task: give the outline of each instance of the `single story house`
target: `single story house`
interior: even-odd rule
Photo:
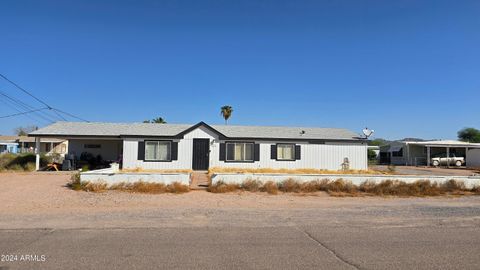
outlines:
[[[476,153],[480,148],[480,144],[453,140],[435,140],[433,141],[395,141],[388,145],[381,147],[381,162],[397,165],[425,166],[430,166],[431,158],[444,154],[447,155],[454,154],[458,157],[465,157],[467,167],[477,167],[480,162],[480,154],[478,159]]]
[[[18,144],[15,140],[11,140],[7,138],[1,138],[5,136],[0,136],[0,154],[5,153],[14,153],[14,154],[18,152]]]
[[[106,160],[121,160],[124,169],[166,170],[207,170],[212,167],[293,169],[304,168],[338,170],[345,168],[360,170],[367,170],[367,141],[355,133],[346,129],[330,128],[214,125],[209,125],[203,122],[194,125],[176,124],[132,123],[58,122],[30,133],[29,136],[35,137],[37,143],[52,137],[68,140],[68,154],[78,156],[85,152],[100,156]]]
[[[0,142],[10,142],[16,145],[15,149],[10,148],[15,151],[9,151],[12,153],[35,153],[36,151],[35,138],[26,136],[0,136]],[[64,155],[67,151],[68,145],[68,141],[64,139],[52,138],[44,138],[41,142],[39,148],[41,153],[48,155],[55,154],[59,154]],[[0,154],[2,149],[0,145]]]

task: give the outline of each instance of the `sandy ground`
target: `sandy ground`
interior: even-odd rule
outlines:
[[[0,254],[45,256],[45,261],[0,261],[0,269],[216,269],[478,269],[478,255],[480,251],[480,196],[420,198],[334,198],[322,193],[305,196],[292,194],[270,195],[262,193],[214,194],[202,190],[180,195],[169,194],[153,195],[117,192],[93,193],[71,191],[65,186],[70,176],[62,173],[34,173],[20,174],[2,173],[0,177]]]
[[[198,226],[227,226],[231,224],[246,226],[269,226],[280,223],[285,224],[339,224],[355,222],[355,224],[372,223],[386,225],[425,224],[429,222],[441,222],[445,224],[471,224],[480,225],[480,196],[461,197],[411,198],[381,198],[377,197],[355,198],[339,198],[331,197],[324,193],[318,193],[309,195],[291,194],[270,195],[263,193],[212,194],[204,191],[193,191],[182,195],[170,194],[151,195],[120,192],[93,193],[69,190],[66,185],[71,175],[63,173],[1,173],[0,178],[0,228],[72,228],[111,227],[155,227]]]

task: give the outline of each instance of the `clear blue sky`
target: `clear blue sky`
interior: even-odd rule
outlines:
[[[230,124],[343,127],[360,132],[365,125],[376,130],[376,136],[391,139],[407,137],[438,138],[455,138],[458,130],[467,126],[480,127],[480,1],[340,1],[218,1],[3,1],[0,10],[0,72],[54,106],[92,121],[135,122],[162,116],[170,123],[224,123],[218,111],[221,105],[230,104],[235,109]],[[0,120],[0,134],[10,134],[14,127],[35,124],[42,126],[47,123],[20,116]],[[0,90],[37,107],[42,106],[4,81],[0,81]],[[0,103],[0,115],[15,114],[15,110]]]

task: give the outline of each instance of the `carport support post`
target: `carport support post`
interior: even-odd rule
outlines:
[[[430,146],[427,146],[427,167],[430,167],[430,154],[431,156]]]
[[[36,162],[36,170],[37,172],[40,168],[40,137],[35,137],[35,146]]]
[[[447,154],[446,152],[447,160],[446,159],[447,162],[447,166],[448,168],[450,164],[449,163],[450,153],[450,149],[447,145],[446,150]]]

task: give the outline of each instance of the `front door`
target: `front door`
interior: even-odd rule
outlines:
[[[193,160],[192,169],[195,170],[208,170],[209,166],[209,139],[193,139]]]

